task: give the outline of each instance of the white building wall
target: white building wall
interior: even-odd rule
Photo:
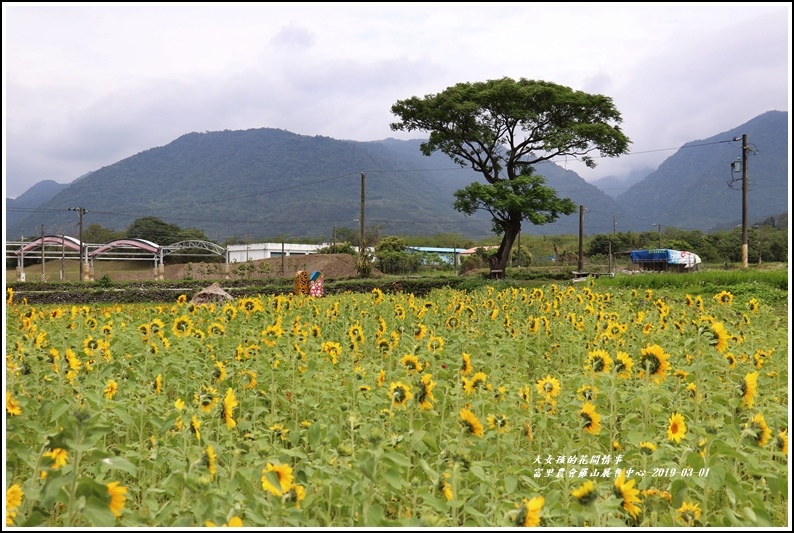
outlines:
[[[317,249],[329,246],[326,244],[313,245],[307,244],[271,243],[250,243],[252,244],[232,245],[228,245],[227,250],[229,263],[239,263],[256,260],[269,259],[275,257],[282,257],[282,251],[284,256],[305,255],[315,253]]]

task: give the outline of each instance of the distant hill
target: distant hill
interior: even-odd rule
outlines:
[[[731,141],[745,134],[752,151],[748,157],[748,216],[750,223],[788,212],[790,170],[788,166],[789,141],[787,112],[769,111],[733,129],[702,140],[688,142],[672,156],[663,162],[658,169],[617,197],[617,202],[629,215],[628,225],[648,232],[652,224],[658,223],[683,229],[699,229],[707,232],[719,229],[728,229],[741,224],[742,212],[741,172],[732,172],[731,163],[742,157],[741,141]]]
[[[37,183],[20,196],[15,199],[6,198],[6,220],[7,236],[9,235],[8,228],[15,228],[18,232],[16,238],[17,239],[24,234],[29,234],[31,230],[22,231],[18,224],[22,221],[36,209],[50,201],[56,195],[70,186],[69,184],[64,184],[58,183],[52,180],[45,180]],[[15,234],[11,233],[12,239]]]
[[[656,169],[650,167],[638,169],[633,170],[627,175],[622,177],[614,176],[606,176],[591,182],[591,183],[612,198],[616,198],[621,194],[629,189],[633,185],[641,181]]]
[[[453,210],[453,192],[478,179],[478,174],[455,164],[440,152],[427,158],[418,150],[422,140],[404,141],[391,139],[375,142],[340,141],[326,137],[297,135],[280,129],[262,129],[185,134],[164,147],[152,148],[94,172],[56,194],[36,212],[29,214],[7,229],[7,236],[37,234],[42,223],[49,232],[64,227],[67,234],[75,234],[77,217],[67,209],[76,205],[87,209],[83,224],[97,224],[117,231],[127,228],[137,217],[154,216],[184,228],[200,228],[209,238],[221,241],[228,237],[264,238],[282,235],[297,237],[322,237],[330,240],[334,226],[358,229],[361,203],[361,173],[365,173],[365,226],[379,226],[381,234],[416,235],[455,233],[476,239],[492,235],[490,219],[484,211],[471,218]],[[613,200],[575,174],[552,164],[539,165],[538,172],[547,177],[547,183],[575,201],[603,206],[603,228],[611,227]],[[525,231],[545,234],[578,231],[578,215],[561,220],[555,229],[525,224]]]
[[[343,141],[321,136],[305,136],[278,129],[256,129],[185,134],[165,146],[150,149],[93,172],[67,185],[43,181],[15,200],[7,200],[6,240],[38,234],[43,223],[47,232],[77,235],[77,216],[67,208],[85,207],[84,225],[97,224],[116,231],[125,229],[137,218],[154,216],[184,228],[198,228],[218,243],[233,237],[246,240],[282,237],[311,237],[330,240],[335,227],[358,231],[361,201],[361,173],[365,174],[365,226],[378,226],[381,235],[459,234],[475,239],[492,235],[490,219],[484,211],[470,218],[453,209],[454,191],[482,178],[472,170],[455,165],[445,154],[422,155],[419,149],[422,140]],[[741,192],[729,189],[725,181],[731,180],[730,163],[742,154],[738,142],[720,142],[745,133],[758,152],[750,156],[750,214],[754,221],[787,212],[788,181],[787,113],[773,111],[710,139],[688,143],[654,171],[614,198],[570,171],[549,162],[535,168],[561,196],[585,207],[583,225],[586,235],[613,232],[616,220],[618,231],[653,231],[652,224],[707,231],[739,223]],[[579,211],[552,224],[534,226],[525,221],[522,231],[533,235],[578,234]]]

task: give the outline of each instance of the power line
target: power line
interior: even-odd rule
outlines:
[[[92,209],[92,214],[98,215],[141,217],[142,213],[150,213],[168,209],[172,211],[176,209],[211,205],[298,189],[313,185],[355,176],[359,174],[357,171],[340,175],[322,178],[293,185],[250,194],[221,198],[210,201],[188,203],[176,206],[172,204],[161,207],[146,207],[134,212],[110,210],[106,211]],[[348,222],[348,218],[325,219],[309,220],[304,219],[288,221],[282,220],[269,220],[265,219],[253,220],[249,217],[242,220],[225,219],[212,221],[204,218],[170,217],[171,220],[175,220],[191,222],[247,225],[252,224],[265,224],[326,223]],[[396,173],[420,173],[446,171],[458,171],[468,168],[458,166],[436,168],[369,170],[365,172],[373,174]],[[440,221],[436,218],[426,221],[414,219],[403,221],[391,219],[384,221],[388,223],[415,223],[432,222],[438,224],[490,224],[488,220],[466,219],[458,221]],[[685,145],[677,148],[665,148],[628,153],[622,155],[632,155],[699,147],[735,142],[735,139]],[[60,213],[64,209],[52,208],[38,208],[8,207],[6,211],[37,213]],[[565,188],[557,191],[564,193]],[[603,156],[594,156],[594,158],[603,158]],[[642,188],[654,188],[652,185]],[[552,163],[559,164],[554,161],[548,161]],[[384,222],[376,219],[375,222]]]

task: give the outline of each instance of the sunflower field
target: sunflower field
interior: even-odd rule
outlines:
[[[438,289],[422,297],[381,292],[325,296],[287,295],[245,297],[223,304],[192,305],[183,294],[174,303],[77,306],[33,306],[6,294],[5,456],[6,526],[71,527],[266,527],[503,526],[593,527],[788,526],[788,327],[786,319],[754,298],[737,298],[727,290],[703,297],[657,289],[600,291],[591,283],[530,288],[492,286],[470,291]]]

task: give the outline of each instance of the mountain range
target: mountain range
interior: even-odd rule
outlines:
[[[470,169],[458,166],[442,153],[422,156],[419,147],[423,139],[361,142],[295,134],[281,129],[262,128],[185,134],[165,146],[152,148],[87,174],[66,185],[42,180],[16,199],[6,199],[6,240],[39,235],[43,223],[46,233],[78,235],[78,216],[68,208],[84,207],[83,225],[96,224],[118,231],[126,229],[135,219],[152,216],[184,228],[198,228],[218,243],[230,238],[262,240],[289,237],[331,238],[335,228],[359,229],[363,190],[365,226],[377,226],[381,235],[415,235],[456,234],[475,239],[492,236],[489,214],[482,212],[470,217],[453,210],[454,191],[482,178]],[[685,144],[658,167],[625,179],[605,178],[593,184],[554,163],[540,163],[535,169],[558,194],[584,207],[583,229],[587,235],[629,231],[642,232],[654,231],[652,225],[708,232],[741,225],[742,209],[741,174],[731,164],[741,157],[741,137],[747,135],[748,212],[751,223],[788,212],[788,112],[769,111],[731,130]],[[579,234],[579,212],[538,227],[525,222],[522,231],[537,235]]]

